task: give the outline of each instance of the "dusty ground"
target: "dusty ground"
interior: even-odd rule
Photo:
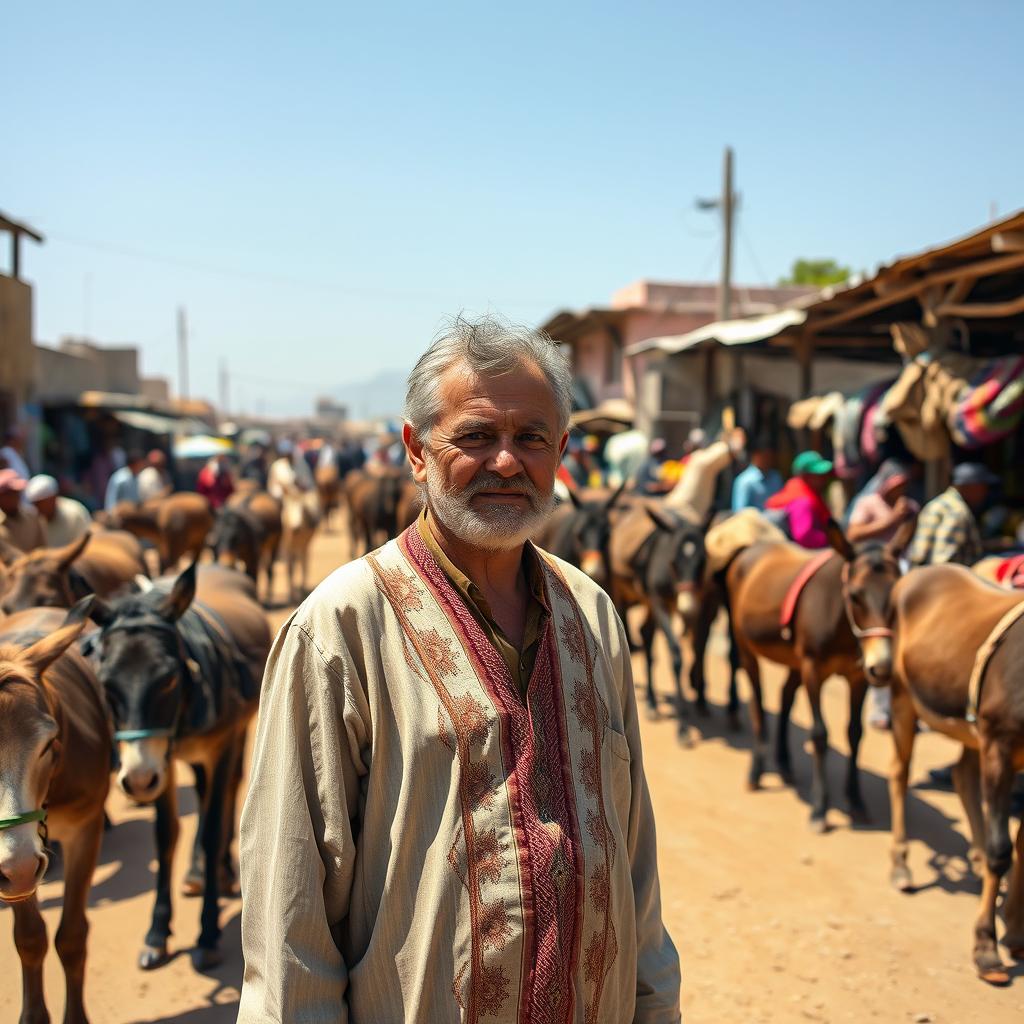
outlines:
[[[795,759],[799,791],[783,789],[768,775],[766,790],[751,795],[743,789],[749,754],[746,734],[730,736],[717,709],[697,750],[679,750],[670,719],[644,724],[645,760],[657,815],[665,919],[681,952],[684,976],[684,1019],[690,1024],[746,1022],[866,1021],[994,1024],[1024,1020],[1024,965],[1018,965],[1010,987],[996,991],[975,980],[968,960],[978,884],[967,872],[965,838],[956,797],[917,786],[909,802],[912,868],[919,889],[911,896],[887,888],[888,812],[884,778],[889,756],[888,735],[869,732],[862,749],[865,795],[876,825],[854,831],[844,813],[834,810],[830,835],[813,836],[806,827],[809,759],[799,750]],[[108,806],[116,827],[106,835],[93,889],[86,999],[93,1024],[148,1022],[219,1024],[234,1021],[242,969],[237,900],[224,903],[224,965],[207,975],[195,972],[188,952],[198,932],[198,900],[176,900],[174,959],[159,972],[141,973],[134,960],[148,921],[154,868],[151,812],[133,807],[113,791]],[[17,1020],[20,997],[8,909],[0,911],[0,1024]],[[845,758],[846,690],[836,679],[826,687],[826,717],[831,729],[833,791],[838,795]],[[954,746],[942,737],[926,734],[919,741],[911,777],[920,784],[930,767],[950,761]],[[314,578],[319,579],[344,559],[345,547],[338,534],[320,534],[314,549]],[[63,981],[59,961],[51,951],[46,966],[47,995],[54,1020],[62,1019]],[[56,879],[43,885],[41,895],[51,935],[59,918],[61,884]],[[191,791],[184,785],[182,847],[191,842],[196,820]],[[795,748],[806,740],[807,709],[798,698],[793,735]],[[765,682],[768,707],[776,706],[781,677],[772,671]],[[712,697],[724,696],[721,658],[712,672]],[[660,678],[660,692],[668,694],[669,679]],[[271,614],[276,627],[288,612]]]

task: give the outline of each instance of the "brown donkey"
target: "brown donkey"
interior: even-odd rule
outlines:
[[[139,540],[127,532],[96,530],[61,548],[39,548],[26,554],[14,553],[0,543],[0,561],[7,561],[6,574],[0,582],[0,611],[6,614],[35,607],[70,608],[75,601],[91,593],[106,597],[134,585],[135,577],[148,575]]]
[[[185,554],[194,560],[199,557],[207,542],[207,537],[214,525],[214,517],[206,498],[194,492],[176,492],[164,498],[156,499],[141,504],[121,503],[108,513],[98,513],[96,519],[109,527],[125,530],[155,545],[159,558],[159,568],[162,573],[172,571]]]
[[[891,671],[891,639],[886,629],[862,636],[863,654],[856,635],[863,631],[849,614],[843,594],[845,581],[864,578],[874,581],[875,590],[891,586],[899,576],[898,555],[912,538],[915,522],[906,523],[887,546],[873,545],[855,553],[836,523],[829,524],[832,553],[809,551],[791,543],[761,542],[741,551],[728,566],[726,581],[732,628],[740,663],[750,679],[752,694],[749,704],[755,741],[748,783],[755,790],[765,769],[767,742],[758,656],[789,668],[781,699],[776,740],[776,765],[786,783],[792,780],[788,735],[789,717],[797,690],[802,683],[810,703],[813,721],[811,735],[814,751],[811,828],[824,833],[829,802],[825,768],[828,737],[820,701],[823,682],[834,673],[846,678],[850,687],[850,711],[847,731],[850,753],[845,792],[854,818],[866,818],[860,787],[857,759],[863,730],[862,711],[869,675]]]
[[[975,849],[983,852],[981,909],[974,927],[973,961],[981,979],[994,984],[1006,984],[1010,978],[999,955],[996,937],[995,910],[1001,880],[1013,862],[1014,845],[1010,837],[1010,801],[1015,772],[1024,769],[1024,611],[1024,594],[993,587],[966,568],[948,564],[916,569],[894,583],[886,604],[858,608],[859,592],[853,582],[848,588],[850,612],[862,615],[865,626],[892,627],[895,640],[891,669],[894,757],[890,786],[893,843],[891,880],[896,887],[908,892],[913,886],[907,865],[906,794],[917,719],[963,744],[963,756],[954,770],[954,781],[966,813]],[[1024,957],[1024,828],[1017,828],[1015,866],[1005,904],[1006,930],[1003,941],[1016,960]]]
[[[46,608],[19,612],[0,625],[0,899],[13,905],[15,943],[21,960],[23,995],[22,1024],[40,1024],[49,1020],[43,993],[43,963],[47,949],[46,930],[35,893],[48,865],[47,834],[61,842],[64,862],[64,893],[62,917],[54,942],[66,975],[65,1024],[84,1024],[87,1020],[83,1000],[87,932],[86,905],[102,836],[111,757],[111,737],[100,689],[87,661],[71,646],[83,630],[90,598],[86,598],[69,613]]]

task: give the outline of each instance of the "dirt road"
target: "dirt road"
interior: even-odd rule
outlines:
[[[768,775],[766,789],[750,795],[744,787],[749,754],[747,734],[729,735],[720,709],[705,726],[705,740],[695,751],[678,748],[671,719],[644,723],[645,760],[657,816],[665,920],[680,950],[684,974],[684,1020],[691,1024],[875,1021],[998,1024],[1024,1020],[1024,964],[1017,966],[1011,987],[996,991],[975,980],[968,959],[978,883],[968,872],[958,802],[953,795],[915,787],[909,802],[912,869],[919,889],[909,896],[888,889],[888,815],[885,776],[891,744],[887,735],[869,731],[862,749],[866,797],[875,826],[853,830],[844,812],[831,813],[832,832],[817,837],[807,830],[809,759],[802,749],[809,720],[803,700],[798,698],[793,735],[798,792],[782,788]],[[161,970],[144,974],[135,968],[136,953],[149,921],[154,869],[151,811],[134,807],[113,791],[108,806],[115,828],[106,835],[92,893],[86,1000],[93,1024],[226,1024],[234,1021],[242,970],[237,899],[223,905],[225,964],[206,975],[195,972],[188,953],[198,933],[199,901],[176,899],[172,961]],[[17,1020],[21,993],[8,909],[0,910],[0,1024]],[[832,790],[838,797],[845,760],[846,689],[835,679],[826,686],[826,719],[830,725]],[[925,780],[928,768],[950,761],[955,747],[941,736],[925,735],[919,739],[911,779]],[[314,579],[324,576],[346,556],[339,534],[321,534],[314,543]],[[59,1021],[63,1010],[63,980],[59,962],[52,950],[45,966],[50,1014]],[[43,885],[41,897],[51,936],[59,918],[61,883],[56,879]],[[192,789],[181,785],[184,820],[179,854],[191,844],[195,823]],[[782,677],[770,669],[766,677],[767,706],[775,708]],[[711,674],[711,697],[724,697],[723,663],[718,657]],[[667,696],[671,681],[662,675],[658,689]],[[287,616],[284,610],[271,614],[275,628]]]

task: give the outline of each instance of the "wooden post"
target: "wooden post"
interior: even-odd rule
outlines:
[[[20,233],[16,230],[11,231],[11,254],[12,276],[14,279],[18,279],[20,275]]]

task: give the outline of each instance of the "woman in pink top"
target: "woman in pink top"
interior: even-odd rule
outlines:
[[[805,451],[796,456],[792,465],[793,475],[780,491],[768,499],[765,506],[767,510],[784,513],[786,520],[786,530],[793,541],[807,548],[816,549],[828,546],[826,527],[832,515],[822,496],[832,478],[834,464],[815,451]]]

